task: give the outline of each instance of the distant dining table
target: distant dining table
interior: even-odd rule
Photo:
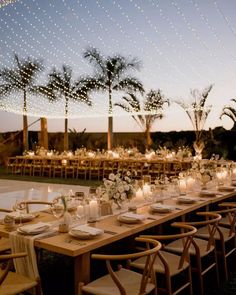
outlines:
[[[130,224],[121,222],[118,218],[119,214],[114,215],[104,216],[94,224],[95,227],[104,231],[104,233],[92,239],[81,239],[72,236],[68,233],[60,233],[57,231],[50,236],[41,237],[40,239],[35,238],[34,243],[35,249],[42,249],[72,257],[74,262],[74,294],[78,294],[78,286],[79,282],[89,283],[90,279],[91,252],[93,252],[97,249],[111,244],[126,238],[137,235],[146,230],[173,220],[177,218],[184,220],[186,214],[205,208],[207,210],[209,210],[210,206],[223,201],[230,200],[236,195],[236,191],[228,192],[220,192],[216,191],[213,195],[200,196],[198,193],[188,196],[194,200],[191,204],[179,203],[176,197],[160,200],[161,204],[173,206],[173,210],[166,213],[153,213],[150,209],[150,204],[145,204],[137,208],[137,214],[141,214],[145,216],[145,219],[138,222]],[[40,222],[51,222],[55,221],[55,217],[48,211],[41,211],[37,213],[39,214],[28,224]],[[10,232],[6,229],[4,225],[0,223],[0,236],[5,237],[9,237]]]

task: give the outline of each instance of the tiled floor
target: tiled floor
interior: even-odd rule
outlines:
[[[54,184],[47,183],[31,182],[20,181],[0,179],[0,208],[11,209],[14,204],[15,204],[16,200],[20,201],[21,200],[38,200],[51,201],[55,197],[61,194],[67,194],[76,192],[81,191],[88,193],[89,187],[82,186],[76,185]]]

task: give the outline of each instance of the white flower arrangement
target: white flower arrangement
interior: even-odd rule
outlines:
[[[190,158],[192,155],[191,149],[187,146],[182,146],[180,147],[179,147],[177,152],[176,154],[177,158],[183,159],[184,158]]]
[[[104,181],[103,186],[100,187],[100,195],[102,200],[107,201],[112,200],[118,205],[123,202],[132,198],[135,192],[134,185],[131,176],[132,176],[131,172],[127,171],[125,175],[121,176],[123,175],[121,173],[113,174],[114,173],[109,174],[109,176],[107,180],[105,177]]]
[[[203,161],[199,160],[201,161],[194,161],[192,165],[191,171],[196,172],[197,177],[204,183],[206,183],[212,180],[215,174],[216,164],[212,161]]]

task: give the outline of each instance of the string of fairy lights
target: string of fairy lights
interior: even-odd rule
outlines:
[[[175,46],[164,33],[162,33],[160,29],[154,24],[153,24],[152,20],[148,17],[141,5],[136,3],[132,0],[129,0],[133,5],[140,13],[145,20],[148,24],[151,29],[154,30],[158,37],[160,36],[164,41],[165,44],[172,49],[172,50],[181,62],[184,62],[185,60],[184,56],[177,50]],[[192,64],[188,62],[187,64],[191,69],[194,73],[194,74],[200,78],[200,75],[192,65]],[[184,78],[188,80],[190,78],[182,71],[180,72],[178,68],[178,71]],[[174,67],[176,67],[175,64]]]
[[[205,63],[197,49],[193,47],[176,26],[170,16],[165,13],[161,6],[160,1],[148,0],[146,3],[134,0],[128,0],[132,13],[124,6],[122,1],[114,0],[108,3],[102,0],[94,0],[92,9],[87,2],[82,0],[74,1],[59,0],[55,2],[50,0],[43,4],[38,0],[34,0],[30,2],[5,0],[0,2],[0,41],[6,50],[0,50],[0,68],[14,69],[15,65],[13,53],[17,53],[20,59],[27,57],[40,61],[45,68],[40,81],[47,82],[49,72],[54,68],[60,69],[64,62],[73,69],[73,77],[86,76],[88,72],[94,71],[95,75],[99,73],[82,57],[82,51],[89,46],[98,48],[104,61],[109,56],[114,55],[114,48],[127,54],[127,46],[135,48],[138,56],[145,56],[145,63],[151,66],[144,69],[145,75],[137,72],[137,77],[141,76],[144,85],[150,84],[150,79],[153,75],[153,69],[162,74],[162,79],[185,86],[191,83],[192,79],[201,80],[202,74],[192,61],[185,58],[180,48],[175,46],[174,41],[163,31],[156,18],[155,19],[148,13],[150,7],[158,13],[158,17],[165,22],[191,57],[197,61],[210,78],[214,77],[214,70]],[[227,66],[217,54],[181,7],[177,0],[168,0],[172,8],[185,27],[197,41],[209,57],[220,67],[224,67],[228,72],[232,72],[236,58],[233,53],[227,46],[214,25],[203,11],[197,0],[188,0],[192,8],[207,28],[211,35],[216,41],[220,50],[226,54],[233,63]],[[29,95],[27,99],[27,106],[23,106],[23,99],[17,92],[8,97],[1,97],[0,110],[21,114],[25,112],[30,116],[53,118],[61,118],[65,117],[63,99],[59,100],[55,103],[49,103],[46,98]],[[108,95],[96,93],[90,95],[94,106],[90,107],[82,103],[69,101],[68,118],[87,117],[96,117],[107,116],[108,110]],[[230,18],[226,16],[217,1],[212,0],[213,7],[233,36],[236,37],[236,31]],[[112,116],[119,116],[130,115],[119,108],[113,108]],[[151,108],[145,111],[136,108],[139,114],[154,114],[159,111]],[[152,86],[156,89],[161,87],[158,78],[151,79],[157,83]],[[139,17],[151,34],[147,33],[138,21]],[[155,58],[145,52],[150,48],[155,54]],[[117,34],[113,34],[112,28],[116,28]],[[144,43],[141,47],[139,39]],[[23,70],[24,75],[28,75],[27,72]],[[163,62],[166,66],[163,71]],[[163,48],[169,48],[167,52]],[[20,80],[15,83],[21,84]],[[172,52],[171,57],[168,52]]]
[[[197,2],[193,0],[190,0],[190,2],[196,10],[200,17],[206,25],[208,29],[212,32],[212,34],[217,41],[219,45],[223,50],[223,51],[231,57],[233,62],[235,63],[236,60],[234,55],[225,47],[223,42],[220,37],[219,37],[217,32],[215,28],[210,24],[208,19],[206,15],[203,14]]]
[[[152,7],[158,11],[159,15],[171,29],[174,33],[178,40],[181,44],[187,51],[191,56],[191,61],[194,61],[200,63],[201,67],[201,68],[206,69],[210,77],[212,77],[214,72],[213,73],[213,69],[204,62],[200,56],[196,54],[196,51],[194,51],[189,41],[184,39],[184,37],[182,33],[180,31],[175,25],[171,19],[165,14],[163,10],[160,6],[158,2],[159,1],[147,0],[151,3]]]

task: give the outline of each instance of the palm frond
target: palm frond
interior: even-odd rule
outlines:
[[[89,63],[93,64],[97,70],[103,74],[103,76],[106,72],[105,62],[102,56],[99,51],[95,48],[89,47],[91,48],[87,48],[83,53],[83,57],[89,61]]]
[[[113,85],[113,89],[116,90],[123,90],[129,92],[140,92],[142,95],[144,92],[143,83],[136,78],[132,77],[127,77],[119,81],[118,82],[117,84]]]

